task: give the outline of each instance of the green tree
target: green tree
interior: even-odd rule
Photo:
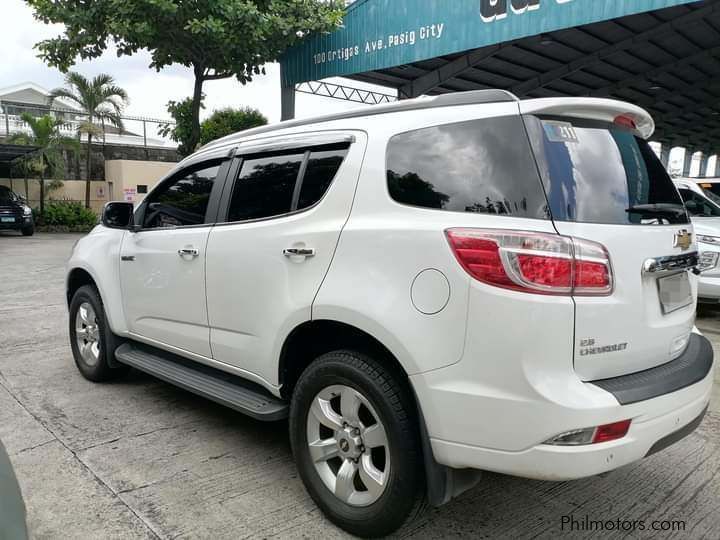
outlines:
[[[63,70],[68,70],[77,57],[88,59],[100,56],[112,41],[119,55],[132,55],[140,49],[149,50],[152,58],[150,67],[159,70],[174,63],[191,68],[195,78],[192,105],[192,125],[188,145],[193,151],[200,138],[199,115],[203,82],[233,77],[244,84],[264,71],[263,64],[276,60],[286,49],[312,33],[330,31],[341,25],[344,8],[343,0],[94,0],[90,2],[79,2],[75,0],[26,0],[34,9],[36,18],[46,23],[58,23],[64,25],[63,35],[36,44],[44,61]]]
[[[186,156],[192,153],[196,149],[191,145],[192,129],[192,117],[193,99],[189,97],[179,102],[170,100],[167,105],[168,112],[175,122],[160,124],[158,132],[161,136],[165,137],[169,136],[172,140],[178,143],[178,153],[182,156]],[[204,94],[201,97],[200,107],[204,108],[202,101]]]
[[[86,208],[90,208],[90,196],[92,141],[93,135],[101,135],[101,130],[93,121],[98,120],[109,123],[121,129],[123,125],[121,115],[124,106],[128,100],[125,90],[116,85],[112,76],[105,74],[100,74],[91,80],[76,72],[68,72],[65,79],[67,88],[57,88],[51,91],[49,97],[51,105],[56,98],[64,98],[80,107],[87,116],[85,121],[80,124],[79,132],[87,135],[86,178],[85,203]]]
[[[231,134],[255,127],[266,125],[268,122],[267,118],[258,110],[250,107],[244,107],[239,109],[227,108],[214,111],[213,114],[201,123],[201,130],[200,143],[204,145],[212,141]]]
[[[10,143],[36,146],[38,148],[25,161],[25,171],[39,174],[40,196],[40,213],[44,213],[45,189],[45,180],[47,176],[54,175],[57,171],[64,170],[65,165],[63,155],[63,149],[78,149],[78,143],[75,139],[60,135],[59,128],[65,123],[49,115],[35,117],[26,112],[21,114],[22,120],[29,125],[32,133],[28,134],[20,133],[12,135],[9,139]]]

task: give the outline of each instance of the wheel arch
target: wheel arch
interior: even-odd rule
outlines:
[[[317,357],[332,350],[351,349],[368,354],[390,368],[404,384],[412,397],[419,429],[422,457],[425,471],[427,501],[434,506],[441,506],[472,487],[479,481],[480,471],[456,470],[438,463],[435,459],[421,406],[407,372],[395,354],[377,338],[368,332],[356,326],[336,320],[321,319],[307,321],[294,328],[285,339],[280,353],[278,378],[281,396],[286,399],[290,399],[295,385],[305,368]]]
[[[66,281],[66,300],[68,309],[73,297],[79,288],[85,285],[91,285],[98,289],[97,284],[93,276],[85,268],[77,267],[70,270],[68,273]]]
[[[295,384],[306,367],[317,357],[327,352],[340,349],[351,349],[370,355],[386,364],[411,387],[407,371],[394,353],[376,337],[365,330],[341,321],[328,319],[305,321],[294,328],[287,336],[281,348],[278,369],[278,382],[281,387],[281,396],[288,399],[292,394]]]

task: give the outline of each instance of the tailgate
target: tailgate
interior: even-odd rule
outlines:
[[[558,117],[556,107],[552,116],[538,114],[526,116],[526,124],[541,173],[554,223],[558,233],[601,243],[608,252],[612,268],[614,288],[608,296],[574,296],[575,308],[574,364],[576,373],[584,380],[597,380],[645,370],[667,362],[683,353],[694,324],[697,279],[690,271],[696,262],[696,244],[689,219],[678,193],[669,176],[636,127],[643,120],[635,108],[630,115],[611,110],[618,102],[612,102],[590,115],[592,103],[581,112],[589,117]],[[643,125],[653,122],[645,118]]]

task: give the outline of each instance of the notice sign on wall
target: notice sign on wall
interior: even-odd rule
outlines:
[[[126,188],[122,191],[124,191],[124,201],[129,202],[135,202],[136,190],[135,188]]]

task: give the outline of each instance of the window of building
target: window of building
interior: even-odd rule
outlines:
[[[146,185],[137,185],[136,188],[137,193],[140,194],[146,194],[148,191],[148,186]]]

